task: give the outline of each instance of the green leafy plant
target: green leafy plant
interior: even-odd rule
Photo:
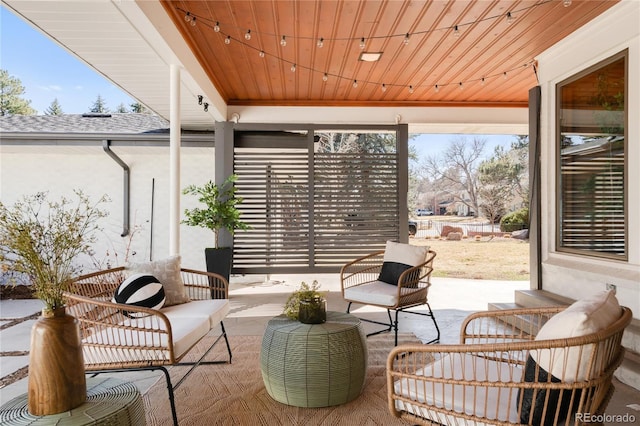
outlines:
[[[97,224],[97,220],[108,215],[101,209],[99,205],[109,200],[104,196],[96,203],[92,203],[82,191],[75,190],[77,202],[64,197],[57,201],[47,200],[48,193],[41,192],[23,197],[10,208],[0,201],[0,259],[5,269],[26,277],[34,287],[35,296],[41,299],[45,305],[45,310],[54,310],[64,305],[63,293],[68,289],[73,277],[82,269],[75,261],[80,254],[91,254],[91,245],[95,240],[95,232],[100,229]]]
[[[315,279],[311,286],[305,282],[302,282],[300,288],[292,293],[285,302],[284,313],[287,317],[294,320],[298,320],[299,309],[301,300],[317,300],[319,301],[325,297],[326,292],[319,292],[320,285]]]
[[[529,208],[523,208],[522,209],[512,212],[502,217],[500,224],[500,228],[502,232],[511,232],[523,229],[528,229],[529,223]]]
[[[198,196],[198,201],[205,206],[201,208],[186,209],[184,213],[186,218],[182,223],[192,226],[202,227],[214,231],[214,238],[215,248],[219,247],[220,229],[226,229],[233,235],[237,229],[243,230],[250,229],[250,226],[240,219],[241,212],[237,209],[237,205],[244,200],[240,197],[236,196],[236,188],[234,183],[237,179],[237,175],[230,175],[222,185],[216,185],[214,182],[210,181],[201,186],[194,185],[190,185],[183,189],[183,194]]]

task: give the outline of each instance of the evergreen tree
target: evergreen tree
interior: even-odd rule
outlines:
[[[106,101],[99,95],[98,95],[96,100],[93,105],[90,109],[89,112],[94,113],[107,113],[110,111],[109,110],[106,105]]]
[[[147,111],[145,107],[141,103],[137,102],[130,104],[131,110],[131,112],[136,113],[146,113]]]
[[[120,103],[117,108],[116,111],[118,113],[127,113],[129,112],[126,107],[123,103]]]
[[[36,114],[37,111],[30,106],[31,101],[24,99],[21,96],[26,92],[21,82],[18,78],[9,75],[8,71],[0,69],[0,116],[11,115],[31,115]]]
[[[58,116],[63,114],[63,111],[60,104],[59,103],[57,98],[55,98],[50,105],[45,111],[45,115],[54,115]]]

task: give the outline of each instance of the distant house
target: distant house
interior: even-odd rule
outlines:
[[[72,195],[72,189],[81,189],[95,199],[106,193],[112,201],[106,206],[110,214],[102,223],[104,230],[96,249],[95,257],[91,262],[98,266],[123,264],[127,251],[129,260],[157,258],[168,256],[169,152],[169,123],[160,117],[147,114],[125,113],[121,114],[92,114],[49,116],[45,115],[23,116],[17,115],[0,117],[0,195],[3,202],[11,204],[24,194],[46,191],[54,198],[64,195]],[[214,178],[214,132],[182,131],[181,178],[183,187],[192,183],[201,183]],[[181,252],[185,266],[204,268],[203,248],[212,245],[212,236],[209,231],[183,226]],[[194,200],[184,198],[183,207],[189,207]]]

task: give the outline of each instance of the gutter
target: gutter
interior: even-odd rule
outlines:
[[[107,139],[102,141],[103,150],[117,163],[122,167],[123,171],[123,231],[120,237],[124,237],[129,234],[130,224],[129,220],[130,216],[130,169],[128,165],[113,152],[110,148],[111,141]]]

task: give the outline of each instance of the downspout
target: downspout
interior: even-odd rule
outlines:
[[[117,163],[122,167],[123,171],[123,231],[121,235],[123,238],[129,234],[130,225],[129,221],[130,213],[130,167],[110,149],[110,140],[103,140],[103,150]]]

